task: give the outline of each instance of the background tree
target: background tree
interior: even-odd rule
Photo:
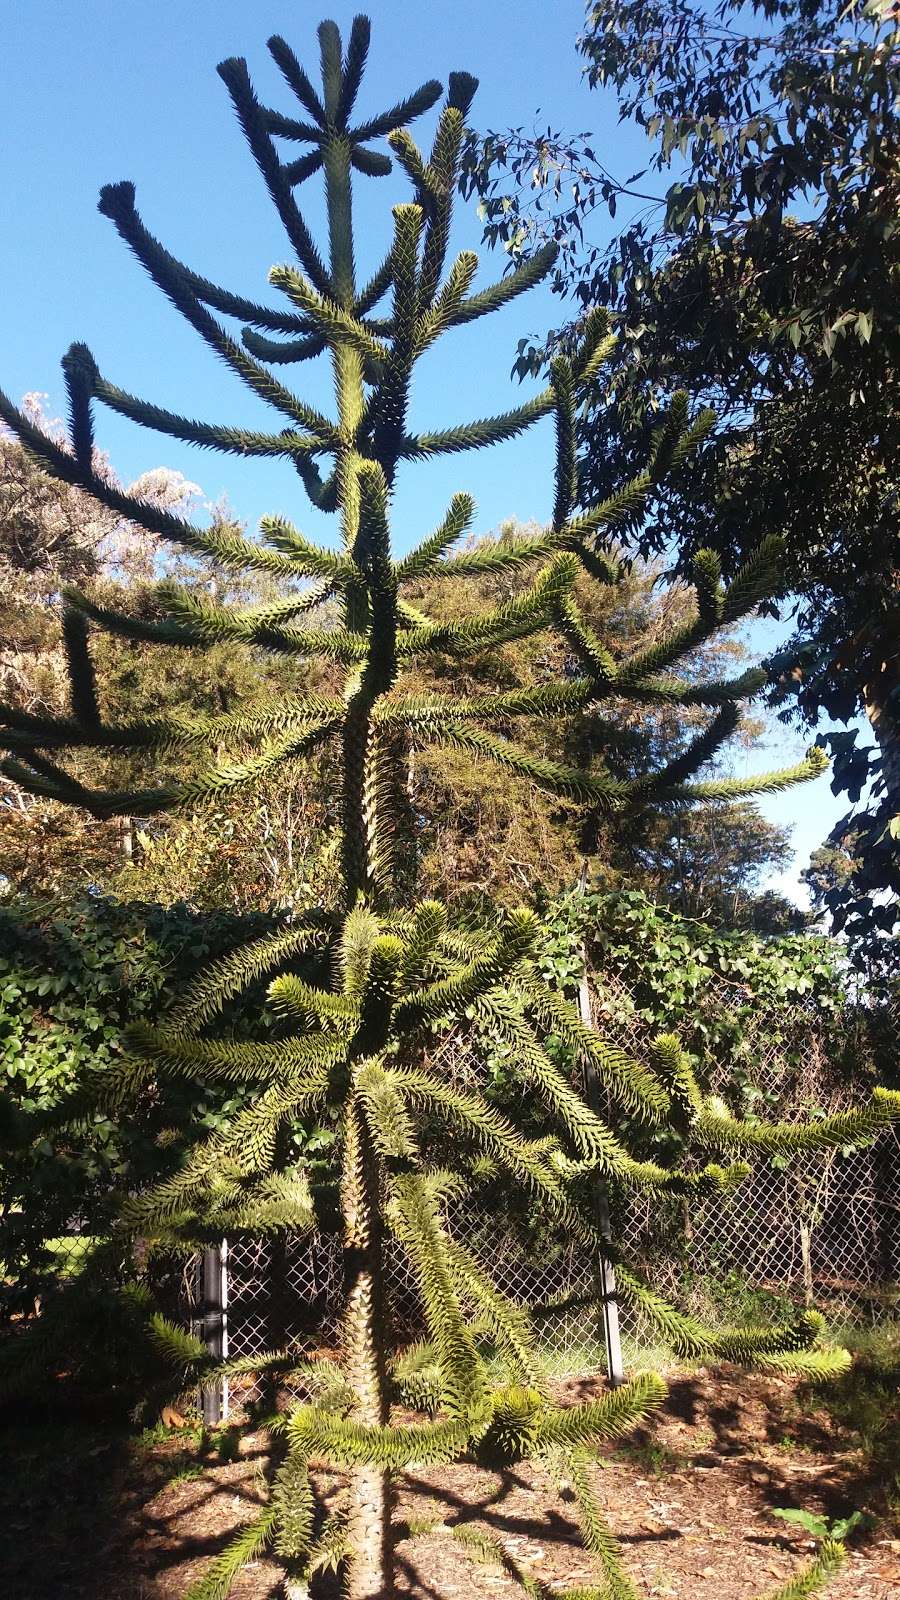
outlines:
[[[205,1099],[203,1118],[211,1130],[234,1114],[241,1103],[227,1085],[178,1085],[145,1095],[132,1118],[120,1118],[106,1109],[72,1123],[70,1103],[96,1075],[112,1070],[121,1058],[125,1028],[139,1018],[152,1019],[205,964],[228,953],[237,943],[272,930],[271,918],[122,903],[83,891],[60,902],[9,900],[0,913],[0,1324],[52,1292],[66,1245],[84,1260],[93,1242],[113,1235],[121,1190],[146,1184],[179,1146],[183,1152],[195,1139],[199,1099]],[[105,1257],[106,1291],[134,1274],[129,1242],[124,1236]],[[86,1345],[77,1370],[88,1373],[104,1342],[102,1322]],[[32,1369],[44,1393],[54,1371],[68,1369],[62,1346],[55,1366]],[[251,992],[247,1001],[257,1021],[261,996]],[[127,1351],[118,1376],[127,1376]],[[72,1244],[72,1227],[77,1223],[81,1232]],[[239,1014],[232,1025],[240,1033]]]
[[[526,1322],[447,1229],[445,1202],[466,1178],[465,1149],[505,1170],[590,1251],[602,1248],[591,1196],[596,1176],[661,1191],[722,1189],[744,1177],[743,1150],[821,1148],[868,1136],[900,1112],[900,1095],[877,1089],[868,1106],[808,1125],[743,1122],[703,1091],[676,1039],[658,1038],[649,1067],[608,1046],[540,973],[537,917],[524,907],[458,923],[440,902],[415,898],[415,862],[404,836],[409,814],[408,753],[411,743],[463,749],[582,805],[589,838],[602,812],[689,807],[784,787],[824,770],[820,751],[791,768],[746,780],[697,777],[734,733],[757,674],[703,682],[674,671],[702,641],[750,612],[772,583],[778,547],[768,539],[725,586],[713,553],[697,554],[691,618],[619,663],[579,607],[578,580],[615,587],[620,568],[602,547],[623,519],[640,518],[667,470],[690,457],[710,423],[675,398],[639,477],[579,513],[575,469],[575,409],[611,349],[605,317],[593,316],[572,359],[554,363],[549,387],[515,410],[436,433],[410,434],[406,415],[413,364],[444,331],[502,306],[552,267],[551,252],[486,290],[472,291],[476,260],[468,251],[445,267],[459,147],[476,80],[454,72],[427,158],[403,126],[442,98],[434,81],[378,117],[351,123],[368,49],[369,21],[356,18],[345,49],[335,23],[321,24],[322,96],[283,39],[269,47],[306,116],[289,118],[257,101],[243,60],[219,68],[299,263],[271,270],[293,309],[276,313],[223,290],[175,261],[143,225],[128,181],[104,188],[100,206],[169,298],[232,370],[291,423],[278,433],[195,422],[129,395],[104,377],[84,345],[64,357],[72,418],[67,448],[0,396],[0,413],[45,468],[194,556],[286,580],[278,600],[235,606],[170,579],[130,610],[67,590],[63,629],[71,701],[66,717],[4,708],[5,773],[30,791],[105,816],[151,816],[229,792],[236,794],[333,743],[340,771],[340,864],[331,905],[319,906],[205,971],[160,1026],[135,1025],[122,1070],[100,1075],[101,1094],[131,1108],[169,1079],[239,1085],[243,1102],[228,1124],[177,1152],[163,1178],[124,1199],[123,1226],[158,1244],[232,1229],[341,1227],[345,1301],[340,1368],[303,1367],[310,1397],[278,1423],[269,1504],[201,1579],[194,1596],[223,1596],[240,1566],[273,1541],[298,1596],[322,1565],[345,1563],[348,1600],[375,1600],[391,1590],[390,1473],[467,1453],[480,1460],[565,1459],[584,1531],[608,1587],[625,1598],[633,1592],[591,1489],[590,1449],[643,1417],[665,1390],[651,1373],[598,1400],[560,1409],[547,1394]],[[282,517],[262,519],[260,542],[230,524],[203,528],[113,484],[95,469],[92,416],[97,402],[186,441],[261,456],[291,456],[312,501],[339,514],[341,546],[315,546]],[[398,460],[496,443],[550,414],[556,418],[557,452],[552,527],[529,543],[476,555],[455,550],[473,509],[459,494],[435,532],[399,561],[390,550],[391,489]],[[214,651],[223,639],[263,647],[294,672],[295,685],[209,715],[159,710],[115,721],[99,687],[93,650],[104,633],[163,650]],[[705,726],[662,768],[620,779],[599,758],[563,763],[510,736],[508,729],[556,718],[583,748],[605,700],[706,708]],[[799,1373],[841,1371],[847,1355],[822,1347],[814,1313],[779,1328],[708,1329],[666,1303],[621,1262],[618,1287],[684,1354],[745,1359]],[[482,1048],[511,1044],[523,1080],[554,1116],[559,1136],[538,1139],[429,1067],[436,1034],[468,1022]],[[430,1337],[426,1367],[435,1417],[410,1423],[392,1421],[383,1249],[387,1229],[403,1244],[417,1277]],[[423,661],[464,663],[492,645],[561,635],[579,672],[495,693],[422,692],[414,675]],[[710,1159],[701,1167],[673,1168],[635,1159],[544,1046],[553,1038],[596,1069],[614,1099],[649,1121],[672,1119]],[[355,284],[351,172],[383,173],[388,158],[368,145],[382,133],[412,182],[414,202],[395,207],[391,250],[366,289]],[[452,580],[530,566],[531,584],[507,602],[451,617],[425,615],[407,596],[423,574]],[[259,357],[299,361],[327,351],[333,363],[337,419],[304,403]],[[321,1105],[336,1124],[335,1164],[318,1183],[284,1145],[297,1116]],[[271,973],[268,997],[283,1021],[275,1037],[234,1038],[228,1008],[240,992]],[[82,750],[140,756],[141,788],[89,784],[76,766]],[[330,239],[326,263],[307,229],[293,190],[323,168]],[[309,1480],[313,1459],[348,1470],[347,1509],[321,1519]],[[210,1371],[205,1349],[160,1320],[154,1327],[184,1375]],[[782,1598],[811,1591],[840,1564],[841,1547],[829,1542]],[[209,308],[286,335],[274,344],[251,329],[238,345]],[[435,1121],[453,1127],[453,1170],[429,1133]],[[492,1347],[505,1358],[508,1381],[496,1382],[486,1357]],[[283,160],[275,136],[309,147],[298,160]],[[316,673],[338,668],[340,693],[324,693]],[[390,289],[388,316],[369,315]],[[328,595],[337,615],[314,617]]]
[[[0,620],[0,698],[17,701],[32,711],[59,712],[66,704],[66,671],[59,616],[59,594],[63,583],[92,580],[115,554],[121,520],[74,486],[55,482],[32,461],[7,429],[0,436]],[[0,780],[0,882],[7,888],[29,893],[52,892],[92,876],[101,879],[117,866],[120,842],[118,825],[97,824],[72,812],[62,814],[8,780]],[[27,415],[52,431],[54,425],[43,415],[40,396],[30,395],[23,404]]]
[[[220,795],[189,816],[98,822],[4,781],[0,820],[0,868],[10,894],[64,899],[88,886],[126,900],[238,910],[313,904],[333,868],[336,845],[335,776],[326,762],[312,771],[284,774],[261,784],[249,802]],[[62,713],[67,701],[61,591],[77,577],[94,597],[152,617],[154,584],[161,575],[187,582],[197,593],[261,603],[273,589],[263,573],[238,578],[219,565],[210,574],[164,548],[154,553],[149,535],[42,472],[10,437],[2,461],[3,544],[8,550],[8,612],[3,657],[7,695],[31,709]],[[424,750],[411,757],[412,811],[439,820],[438,832],[420,832],[420,868],[425,891],[451,897],[487,891],[515,905],[523,895],[549,896],[571,886],[580,843],[577,807],[534,791],[527,779],[499,773],[470,751]],[[757,873],[783,857],[782,832],[765,824],[754,806],[720,807],[716,825],[657,817],[640,838],[611,818],[594,848],[612,883],[622,876],[688,909],[685,872],[688,858],[709,890],[704,909],[713,916],[750,916]],[[98,640],[98,661],[110,706],[134,713],[153,710],[222,711],[261,682],[285,681],[270,653],[224,640],[197,665],[176,649],[156,653],[153,663],[127,639]],[[581,600],[589,622],[621,659],[687,619],[694,601],[687,586],[661,585],[660,566],[637,564],[613,590],[582,584]],[[592,740],[623,777],[672,758],[703,724],[703,709],[659,706],[637,712],[624,703],[609,707]],[[534,654],[528,641],[514,641],[465,664],[465,681],[473,692],[546,682],[578,665],[563,640]],[[506,603],[528,587],[524,573],[505,570],[458,579],[452,604],[460,615],[478,605]],[[725,675],[746,663],[739,639],[724,633],[694,653],[689,669],[696,675]],[[167,504],[187,509],[200,491],[166,469],[158,469],[139,485]],[[508,525],[494,537],[466,542],[472,556],[539,537],[541,528]],[[442,579],[425,576],[409,593],[429,613],[447,600]],[[578,754],[549,726],[535,730],[534,753]],[[424,663],[419,671],[422,690],[439,691],[447,677],[440,664]],[[749,750],[761,725],[746,718],[741,737]],[[121,753],[114,763],[124,783],[131,768]],[[590,755],[590,734],[578,759]]]
[[[753,804],[744,802],[709,812],[651,818],[630,849],[637,870],[626,871],[622,877],[645,889],[655,901],[709,925],[736,929],[751,927],[768,933],[802,928],[804,915],[781,895],[761,888],[762,879],[774,869],[789,866],[792,856],[789,830],[770,824]]]
[[[572,886],[577,858],[586,846],[610,885],[625,881],[694,914],[741,924],[754,919],[760,875],[788,859],[788,834],[766,822],[754,802],[722,803],[711,813],[596,818],[586,839],[578,805],[534,790],[527,778],[497,771],[474,752],[426,748],[415,755],[411,775],[413,812],[430,820],[422,830],[419,866],[424,889],[447,900],[485,892],[512,905],[524,895],[544,899]],[[600,752],[612,772],[625,780],[677,757],[705,724],[704,708],[669,704],[636,707],[625,700],[612,700],[573,729],[547,722],[526,733],[534,754],[587,764]],[[585,620],[619,662],[661,641],[692,618],[695,601],[690,586],[662,582],[661,563],[622,564],[618,583],[601,587],[584,578],[575,584]],[[452,668],[454,684],[468,692],[503,692],[516,684],[540,687],[579,670],[578,658],[565,639],[546,640],[537,652],[528,638],[485,651]],[[416,606],[431,614],[441,605],[457,616],[484,605],[510,601],[527,587],[527,577],[512,570],[461,578],[449,597],[441,580],[424,578],[410,592]],[[694,647],[681,669],[698,683],[709,677],[737,675],[747,666],[747,651],[736,630],[726,630]],[[533,539],[544,530],[508,524],[496,538],[471,542],[466,549],[483,560]],[[791,923],[791,906],[776,896],[759,914],[773,926]],[[759,748],[764,722],[745,716],[739,735],[745,751]],[[419,668],[422,690],[441,690],[448,670],[439,663]]]
[[[717,412],[714,442],[632,539],[637,550],[663,550],[683,565],[700,546],[716,547],[726,564],[742,560],[757,530],[779,527],[787,533],[782,589],[795,634],[775,666],[777,704],[808,727],[867,719],[872,739],[828,729],[836,787],[856,803],[869,782],[863,813],[837,827],[853,868],[827,897],[838,928],[890,932],[897,916],[900,770],[898,729],[898,535],[895,468],[898,440],[898,92],[900,73],[896,8],[886,4],[837,8],[786,0],[704,6],[666,0],[651,5],[606,0],[590,6],[579,45],[591,83],[614,90],[621,117],[633,119],[649,138],[647,169],[622,180],[590,137],[489,134],[469,147],[465,184],[482,194],[488,239],[503,242],[517,260],[552,237],[562,245],[553,285],[578,302],[572,326],[594,304],[614,308],[620,335],[612,386],[587,401],[579,423],[585,487],[603,495],[639,462],[654,409],[683,385]],[[593,233],[592,218],[600,209],[625,222],[606,246]],[[523,341],[517,370],[531,372],[545,360],[545,348]],[[654,196],[656,175],[671,176]]]
[[[238,909],[306,902],[315,897],[316,872],[327,870],[328,772],[271,785],[249,808],[211,804],[195,816],[156,823],[141,818],[95,819],[31,794],[9,778],[0,779],[0,893],[64,900],[88,887],[127,899]],[[0,698],[37,714],[64,714],[68,697],[63,621],[65,585],[78,581],[98,603],[120,603],[136,616],[154,615],[156,583],[165,576],[221,598],[261,604],[273,591],[265,574],[249,573],[238,580],[224,566],[205,571],[162,546],[128,518],[102,505],[79,488],[49,476],[7,431],[0,439],[0,563],[3,633],[0,649]],[[151,672],[144,652],[124,638],[98,640],[97,658],[110,708],[215,713],[277,681],[277,668],[263,651],[253,658],[227,640],[190,667],[182,650],[158,651]],[[200,489],[166,467],[147,472],[126,491],[168,511],[188,511],[201,497]],[[84,751],[80,769],[85,777],[127,780],[134,763],[121,751],[99,762]],[[66,440],[63,426],[44,414],[39,397],[28,396],[24,413],[59,442]],[[107,460],[95,450],[95,469],[121,491]],[[216,506],[213,518],[225,519],[228,509]]]

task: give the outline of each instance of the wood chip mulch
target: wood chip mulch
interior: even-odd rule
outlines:
[[[702,1372],[673,1376],[668,1404],[654,1425],[603,1456],[594,1473],[599,1498],[641,1596],[654,1600],[754,1600],[771,1592],[809,1560],[812,1547],[801,1531],[772,1517],[773,1508],[794,1506],[835,1516],[866,1505],[882,1515],[855,1544],[846,1566],[829,1591],[829,1600],[897,1600],[900,1595],[900,1529],[892,1525],[858,1450],[839,1436],[826,1414],[803,1410],[791,1380]],[[237,1459],[220,1465],[212,1453],[199,1460],[189,1441],[177,1436],[138,1450],[125,1436],[96,1426],[50,1428],[12,1429],[2,1447],[7,1470],[0,1482],[0,1511],[7,1534],[0,1594],[13,1600],[177,1600],[263,1499],[266,1444],[261,1434],[244,1438]],[[398,1485],[396,1517],[439,1520],[487,1530],[549,1594],[598,1580],[580,1544],[571,1496],[540,1467],[519,1467],[499,1473],[462,1465],[409,1473]],[[521,1591],[506,1572],[474,1564],[448,1532],[399,1541],[397,1596],[404,1600],[521,1599]],[[233,1591],[234,1600],[274,1600],[279,1592],[278,1564],[263,1559],[245,1570]],[[599,1392],[601,1384],[586,1378],[559,1385],[559,1394],[575,1401]]]

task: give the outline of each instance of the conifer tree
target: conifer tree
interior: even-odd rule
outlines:
[[[822,770],[815,749],[799,765],[746,781],[696,776],[738,726],[740,702],[761,686],[761,673],[701,684],[675,670],[702,640],[749,612],[774,583],[778,541],[769,537],[727,589],[710,553],[695,560],[696,615],[667,639],[619,663],[585,623],[572,592],[576,573],[616,584],[610,538],[642,515],[669,468],[691,457],[712,424],[678,397],[656,432],[645,470],[599,505],[580,506],[573,439],[576,408],[613,346],[606,316],[594,311],[573,359],[554,361],[546,388],[514,410],[435,431],[412,432],[407,409],[414,363],[445,333],[511,302],[552,268],[549,249],[486,289],[474,289],[475,255],[447,256],[458,152],[475,79],[452,72],[429,153],[420,151],[408,128],[444,94],[433,80],[381,114],[354,116],[369,45],[369,21],[356,17],[345,48],[334,22],[320,25],[321,91],[280,37],[268,46],[300,109],[287,115],[259,102],[242,59],[218,67],[293,252],[268,278],[286,299],[278,311],[220,287],[173,257],[140,219],[131,182],[104,187],[99,205],[163,292],[223,362],[282,418],[272,433],[192,420],[132,395],[102,374],[86,345],[74,344],[62,361],[70,404],[70,447],[51,440],[2,397],[0,414],[44,469],[199,559],[285,579],[285,597],[261,608],[226,607],[170,582],[159,587],[156,619],[120,614],[73,590],[66,594],[65,637],[72,708],[56,719],[3,707],[4,770],[30,791],[103,817],[191,808],[337,746],[341,772],[341,875],[336,901],[217,962],[155,1027],[135,1026],[117,1080],[100,1086],[108,1100],[173,1076],[235,1086],[244,1107],[153,1186],[124,1200],[122,1226],[161,1240],[239,1228],[280,1231],[328,1227],[329,1199],[284,1159],[284,1130],[311,1108],[328,1106],[340,1126],[337,1182],[345,1290],[341,1366],[272,1354],[272,1369],[293,1365],[309,1399],[277,1416],[270,1502],[193,1588],[194,1600],[225,1596],[239,1567],[270,1545],[286,1563],[288,1593],[300,1596],[320,1568],[342,1563],[350,1600],[392,1594],[390,1477],[403,1469],[467,1456],[491,1463],[540,1458],[565,1465],[600,1586],[573,1595],[635,1595],[591,1488],[591,1453],[659,1405],[665,1385],[648,1372],[601,1398],[566,1408],[551,1403],[524,1313],[502,1296],[447,1226],[447,1205],[461,1181],[423,1131],[437,1122],[517,1181],[586,1252],[602,1250],[591,1199],[594,1182],[689,1193],[723,1190],[741,1181],[753,1151],[819,1149],[866,1137],[900,1113],[900,1095],[878,1089],[868,1106],[809,1125],[740,1122],[703,1090],[676,1038],[660,1037],[647,1064],[608,1044],[542,978],[533,954],[539,925],[527,907],[459,927],[441,904],[411,894],[405,791],[410,743],[456,745],[594,813],[684,806],[787,787]],[[241,455],[289,458],[311,503],[337,516],[340,539],[321,547],[280,516],[264,517],[258,542],[225,525],[205,529],[120,491],[93,464],[96,405],[188,442]],[[544,416],[556,419],[555,495],[551,525],[530,541],[468,553],[455,548],[474,516],[471,498],[457,493],[435,530],[399,560],[391,550],[390,515],[397,463],[484,447],[518,435]],[[115,726],[107,720],[90,653],[93,630],[200,651],[226,638],[297,664],[298,690],[259,709],[204,718],[165,714]],[[522,747],[513,730],[530,719],[571,720],[609,698],[709,707],[709,726],[666,768],[625,782],[598,764],[575,768]],[[843,1369],[846,1353],[824,1346],[815,1313],[778,1327],[707,1328],[663,1300],[625,1261],[617,1261],[619,1290],[680,1354],[818,1376]],[[425,659],[454,663],[502,642],[551,632],[567,641],[574,672],[547,685],[469,696],[404,693],[404,672]],[[522,1078],[558,1126],[558,1136],[530,1139],[475,1089],[460,1087],[430,1066],[435,1038],[464,1015],[475,1037],[507,1042]],[[688,1132],[704,1161],[682,1171],[635,1159],[545,1048],[553,1033],[631,1115]],[[391,247],[363,287],[357,283],[351,177],[387,174],[392,159],[373,144],[383,137],[412,185],[412,200],[394,208]],[[404,600],[404,586],[425,574],[442,579],[513,566],[534,576],[513,599],[458,621],[420,613]],[[419,1284],[429,1341],[394,1367],[382,1258],[388,1233],[403,1245]],[[86,787],[65,764],[82,749],[144,753],[147,786],[125,792]],[[280,1036],[236,1041],[225,1026],[228,1002],[262,976],[284,1025]],[[336,418],[304,402],[276,373],[323,354],[333,363]],[[323,171],[329,248],[321,254],[297,205],[297,188]],[[312,1462],[347,1470],[347,1505],[324,1519],[309,1482]],[[185,1373],[208,1378],[211,1362],[198,1342],[159,1320],[155,1332]],[[208,764],[182,781],[153,782],[153,758],[208,749]],[[840,1561],[840,1548],[830,1544],[781,1595],[810,1594]],[[398,1375],[431,1415],[410,1424],[391,1421],[391,1383]],[[304,693],[302,663],[316,660],[341,669],[341,694]],[[507,1379],[495,1380],[486,1348],[503,1355]]]

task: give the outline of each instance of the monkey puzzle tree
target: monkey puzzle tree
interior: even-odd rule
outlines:
[[[281,38],[269,49],[302,107],[302,119],[260,105],[241,60],[219,67],[297,260],[269,273],[289,304],[277,311],[222,289],[174,259],[142,224],[130,182],[103,189],[100,205],[156,282],[225,363],[288,422],[274,433],[196,422],[133,397],[104,377],[83,344],[63,358],[71,410],[71,448],[55,443],[3,398],[0,413],[46,469],[199,558],[285,579],[285,598],[256,608],[228,608],[169,582],[158,587],[159,618],[128,616],[71,591],[64,619],[72,713],[57,719],[4,707],[5,771],[29,790],[102,816],[189,807],[252,784],[335,743],[341,767],[341,874],[334,901],[212,966],[157,1027],[134,1027],[129,1058],[101,1092],[124,1099],[151,1081],[175,1077],[234,1085],[243,1109],[151,1187],[123,1201],[123,1226],[159,1239],[245,1227],[301,1230],[340,1219],[346,1298],[340,1370],[326,1383],[321,1362],[306,1370],[310,1400],[278,1417],[271,1501],[193,1590],[198,1598],[225,1594],[237,1569],[270,1542],[286,1562],[288,1592],[299,1596],[322,1564],[343,1562],[352,1600],[391,1594],[391,1474],[469,1454],[481,1460],[563,1459],[607,1595],[634,1594],[590,1488],[590,1450],[643,1417],[665,1394],[660,1378],[646,1373],[604,1398],[565,1409],[550,1402],[523,1311],[505,1300],[446,1225],[466,1148],[513,1176],[589,1252],[601,1249],[590,1192],[598,1175],[627,1186],[706,1192],[741,1181],[744,1151],[827,1147],[869,1134],[900,1112],[900,1095],[878,1090],[869,1107],[808,1126],[741,1123],[703,1092],[675,1038],[661,1037],[647,1066],[605,1043],[543,979],[532,955],[539,928],[529,909],[500,913],[480,926],[455,925],[440,902],[415,900],[405,801],[410,743],[456,745],[596,812],[684,806],[793,784],[821,770],[821,756],[750,782],[694,779],[737,726],[739,702],[761,685],[761,673],[701,685],[671,669],[716,629],[747,613],[774,580],[777,545],[768,539],[726,591],[711,556],[696,559],[697,614],[668,637],[618,663],[585,622],[572,592],[577,573],[615,585],[617,567],[601,546],[609,531],[637,517],[668,467],[685,459],[709,426],[678,398],[654,439],[646,470],[595,507],[575,507],[574,410],[612,347],[604,314],[594,313],[574,360],[555,362],[549,387],[513,411],[433,433],[411,433],[406,415],[413,366],[442,333],[510,302],[551,268],[549,250],[488,289],[472,290],[477,258],[465,251],[445,270],[457,154],[475,79],[454,72],[427,158],[404,127],[442,96],[434,81],[379,116],[350,122],[369,44],[368,20],[355,19],[345,53],[335,24],[321,24],[322,95]],[[224,525],[205,529],[122,492],[94,469],[93,404],[204,447],[292,460],[314,505],[338,513],[342,541],[333,549],[313,544],[281,516],[263,518],[259,543]],[[400,560],[392,555],[388,517],[397,463],[507,440],[546,415],[557,422],[556,486],[551,526],[524,543],[453,553],[474,512],[468,495],[456,495],[437,529]],[[116,726],[105,719],[91,658],[92,629],[199,651],[227,638],[298,664],[297,693],[214,717],[165,713]],[[625,780],[596,763],[575,767],[515,742],[509,729],[528,718],[560,726],[610,697],[709,707],[710,723],[664,770]],[[680,1352],[802,1372],[839,1371],[846,1356],[823,1346],[814,1314],[780,1328],[707,1329],[665,1302],[621,1261],[618,1288]],[[462,661],[478,650],[549,631],[567,641],[573,670],[543,685],[472,695],[404,691],[404,673],[424,660]],[[435,1036],[462,1017],[487,1050],[500,1037],[560,1134],[532,1140],[481,1096],[429,1067]],[[382,1261],[387,1232],[404,1246],[419,1282],[430,1344],[416,1359],[418,1394],[431,1397],[433,1417],[401,1425],[390,1420],[390,1330]],[[674,1122],[717,1160],[681,1171],[634,1159],[544,1047],[552,1032],[633,1116]],[[365,289],[356,288],[350,173],[383,174],[390,159],[370,146],[382,134],[413,185],[414,201],[395,207],[393,243]],[[442,579],[529,567],[534,580],[511,599],[460,620],[426,616],[404,601],[404,586],[425,574]],[[58,759],[84,748],[163,758],[208,749],[206,770],[129,792],[86,787]],[[310,1107],[328,1106],[340,1130],[335,1183],[315,1186],[286,1153],[285,1130]],[[271,1001],[285,1021],[280,1038],[234,1039],[222,1024],[233,996],[267,974]],[[336,421],[296,397],[271,369],[326,353],[334,365]],[[330,253],[320,256],[294,198],[297,185],[324,170]],[[316,1461],[348,1471],[347,1506],[322,1522],[308,1474]],[[342,693],[303,692],[302,662],[324,659],[342,672]],[[841,1559],[830,1544],[784,1596],[807,1594]],[[160,1323],[159,1334],[195,1372],[206,1359],[193,1341]],[[239,341],[213,316],[216,311],[248,323]],[[506,1378],[496,1382],[485,1352],[492,1346],[505,1360]],[[277,154],[276,137],[305,147],[296,160]],[[428,1137],[437,1123],[450,1125],[457,1146]],[[390,291],[390,310],[371,315]]]

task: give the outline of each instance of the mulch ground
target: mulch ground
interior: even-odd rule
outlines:
[[[772,1508],[794,1506],[838,1516],[865,1506],[881,1514],[857,1542],[844,1571],[829,1590],[829,1600],[896,1600],[900,1592],[900,1530],[889,1521],[863,1455],[825,1413],[807,1409],[790,1380],[703,1372],[672,1376],[670,1399],[657,1421],[621,1447],[608,1450],[594,1472],[598,1493],[641,1596],[699,1600],[745,1600],[771,1592],[808,1561],[812,1547],[802,1533],[772,1517]],[[225,1462],[177,1434],[143,1444],[103,1425],[44,1422],[0,1432],[5,1467],[0,1479],[0,1516],[5,1533],[0,1594],[10,1600],[177,1600],[264,1497],[264,1437],[245,1437],[235,1460]],[[541,1468],[522,1467],[498,1473],[463,1465],[409,1474],[398,1486],[397,1517],[442,1518],[489,1531],[548,1592],[597,1579],[579,1544],[572,1502]],[[455,1596],[521,1600],[521,1591],[504,1572],[473,1564],[449,1534],[437,1532],[399,1542],[397,1597],[434,1600]],[[236,1600],[263,1600],[278,1595],[277,1565],[261,1560],[246,1570],[232,1591]],[[595,1380],[573,1380],[558,1387],[571,1401],[597,1393]]]

